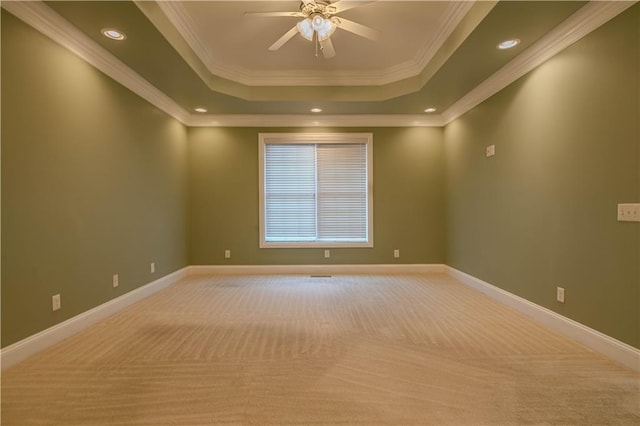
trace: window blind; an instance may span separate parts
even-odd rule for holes
[[[367,241],[367,153],[365,144],[325,144],[316,146],[317,176],[317,183],[318,239],[322,241],[350,241],[363,242]]]
[[[316,164],[316,145],[307,145],[289,144],[285,145],[267,144],[265,148],[264,192],[265,196],[265,236],[267,241],[279,242],[294,241],[311,241],[316,238],[317,222],[316,180],[317,173]]]
[[[268,243],[286,242],[295,243],[367,243],[369,239],[368,207],[369,203],[368,152],[366,143],[264,143],[263,162],[264,241]]]

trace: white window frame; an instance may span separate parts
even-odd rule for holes
[[[369,248],[373,247],[373,133],[259,133],[259,221],[260,235],[259,248]],[[265,222],[264,163],[265,144],[338,144],[341,143],[366,143],[367,161],[367,242],[265,242]]]

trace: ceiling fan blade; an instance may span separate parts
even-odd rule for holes
[[[271,17],[303,17],[304,15],[300,12],[246,12],[245,11],[244,16],[250,16]]]
[[[316,3],[316,1],[314,0],[303,0],[301,1],[305,4],[304,5],[312,4],[315,5]]]
[[[379,39],[381,34],[380,31],[374,29],[352,21],[344,18],[334,17],[335,22],[337,23],[338,27],[355,34],[368,39],[375,40]]]
[[[328,38],[322,41],[319,41],[324,58],[327,59],[334,57],[336,53],[332,42],[330,38]]]
[[[279,39],[268,48],[268,50],[272,51],[276,51],[297,34],[298,32],[297,26],[295,26],[292,28]]]
[[[328,10],[333,14],[340,13],[353,8],[367,5],[371,3],[375,2],[375,0],[367,1],[355,1],[343,0],[339,0],[327,6]]]

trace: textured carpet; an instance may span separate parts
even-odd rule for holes
[[[190,277],[2,373],[2,425],[171,425],[272,424],[512,425],[519,424],[606,425],[640,425],[640,376],[549,330],[443,274],[391,276],[336,276],[328,279],[303,276]]]

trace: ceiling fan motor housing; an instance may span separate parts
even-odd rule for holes
[[[302,13],[307,17],[311,19],[315,15],[319,15],[327,20],[335,12],[335,8],[331,7],[329,1],[317,0],[314,2],[305,3],[303,1],[300,8]]]

